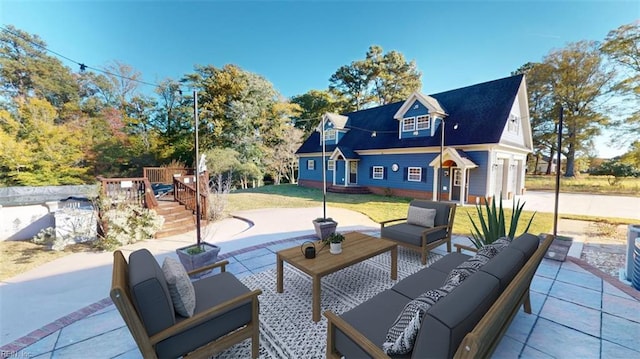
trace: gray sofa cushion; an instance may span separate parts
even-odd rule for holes
[[[146,249],[140,249],[132,253],[129,257],[129,285],[134,304],[149,335],[153,335],[170,326],[175,323],[175,311],[163,272],[159,265],[151,253]]]
[[[159,342],[156,347],[159,358],[172,358],[179,357],[207,343],[247,324],[251,321],[251,301],[248,301],[223,314],[190,329],[180,334]],[[214,306],[251,291],[234,276],[227,271],[219,274],[201,279],[193,282],[196,298],[195,315]],[[178,322],[187,319],[178,316]]]
[[[533,254],[538,247],[540,243],[540,238],[534,234],[524,233],[524,234],[514,239],[508,247],[520,250],[525,256],[525,260],[528,260]]]
[[[340,316],[343,319],[375,344],[381,346],[385,339],[387,332],[410,299],[392,290],[386,290]],[[362,349],[343,334],[340,330],[336,330],[335,339],[335,346],[338,351],[347,358],[364,358],[368,357]],[[400,358],[409,358],[409,356],[400,356]]]
[[[440,271],[427,267],[405,278],[392,287],[393,290],[411,299],[414,299],[429,290],[436,289],[442,286],[447,275]]]
[[[406,243],[412,244],[417,246],[421,246],[421,236],[423,231],[428,228],[406,223],[400,223],[384,227],[381,231],[381,237],[388,238]],[[446,229],[442,229],[429,233],[427,236],[427,243],[431,243],[437,240],[444,238],[446,235]]]
[[[497,278],[500,282],[500,291],[503,291],[523,266],[525,262],[524,254],[520,250],[507,247],[498,254],[490,261],[479,269],[481,271],[490,274]]]
[[[428,267],[432,269],[440,271],[446,274],[449,274],[451,270],[455,268],[462,263],[471,258],[471,256],[460,253],[454,252],[448,254]]]
[[[436,215],[434,221],[434,226],[443,225],[447,225],[449,217],[450,205],[446,203],[442,203],[433,201],[419,200],[412,200],[409,206],[413,206],[421,208],[429,208],[436,209]]]
[[[452,358],[465,335],[472,330],[499,296],[499,281],[493,276],[483,272],[477,272],[461,284],[444,298],[432,306],[423,318],[423,323],[417,338],[412,356],[414,358]]]

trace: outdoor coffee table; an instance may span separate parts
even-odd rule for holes
[[[320,319],[321,283],[322,277],[373,257],[387,251],[391,251],[391,279],[397,280],[397,244],[389,240],[378,238],[356,232],[344,233],[345,240],[342,244],[342,253],[335,255],[330,253],[328,246],[317,253],[316,257],[312,259],[305,258],[299,246],[277,252],[277,293],[283,293],[283,263],[286,262],[310,276],[312,280],[312,320],[317,323]]]

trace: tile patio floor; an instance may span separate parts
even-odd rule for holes
[[[628,294],[572,261],[561,262],[543,259],[531,286],[532,316],[521,311],[514,320],[494,354],[493,358],[640,358],[640,293],[631,289]],[[57,321],[30,335],[39,340],[27,346],[17,341],[3,347],[0,356],[15,358],[142,358],[126,326],[110,300],[106,299]],[[229,261],[228,271],[242,277],[275,267],[275,251],[305,242],[304,236],[238,250],[221,256]],[[22,338],[24,343],[34,342],[28,338]]]

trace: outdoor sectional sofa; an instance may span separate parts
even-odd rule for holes
[[[462,282],[453,290],[430,307],[425,313],[411,353],[396,357],[405,358],[482,358],[490,356],[522,304],[526,313],[531,313],[529,287],[536,270],[553,239],[550,235],[541,244],[538,236],[525,233],[512,241],[509,245]],[[339,316],[329,310],[323,314],[328,318],[327,358],[389,358],[381,348],[387,333],[406,304],[427,291],[440,288],[444,283],[450,271],[471,257],[458,252],[448,254],[428,267],[400,281],[391,289],[384,291],[365,302]]]

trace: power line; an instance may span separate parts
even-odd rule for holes
[[[81,72],[85,71],[86,69],[90,69],[101,73],[127,80],[150,86],[156,87],[160,86],[158,84],[152,83],[137,79],[113,73],[112,72],[90,66],[72,59],[60,53],[50,49],[27,38],[20,34],[10,30],[4,26],[0,26],[3,31],[13,35],[20,38],[25,41],[37,47],[58,57],[62,58],[79,66]]]

